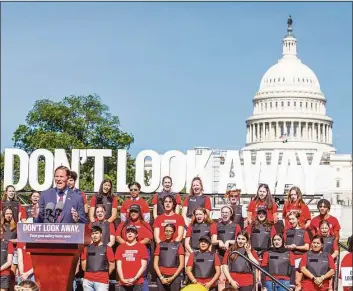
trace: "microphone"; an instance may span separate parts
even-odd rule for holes
[[[63,201],[58,201],[58,203],[56,205],[55,209],[54,222],[56,222],[63,209],[64,205]]]
[[[48,202],[45,208],[45,220],[47,220],[47,222],[51,222],[49,218],[52,217],[52,214],[54,210],[54,206],[55,207],[53,202],[49,202],[49,204]]]

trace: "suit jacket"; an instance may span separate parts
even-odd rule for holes
[[[84,207],[83,200],[81,195],[77,195],[77,193],[70,189],[68,189],[67,194],[65,201],[63,210],[57,223],[75,223],[72,217],[71,208],[74,208],[78,212],[79,218],[78,223],[86,223],[87,221],[86,216],[84,211]],[[51,188],[42,192],[40,197],[39,206],[39,213],[36,222],[42,223],[47,220],[45,209],[46,205],[51,201],[55,206],[57,203],[57,188]]]

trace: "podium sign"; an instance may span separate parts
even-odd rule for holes
[[[70,223],[63,224],[61,223],[18,223],[17,228],[17,236],[18,242],[32,243],[65,244],[84,244],[84,232],[85,226],[84,224]]]

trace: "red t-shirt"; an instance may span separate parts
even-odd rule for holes
[[[27,252],[26,247],[26,243],[20,242],[18,242],[17,245],[17,249],[21,249],[22,250],[23,264],[23,272],[26,272],[33,268],[31,257],[31,255]]]
[[[83,199],[83,203],[86,204],[87,202],[86,196],[84,192],[82,191],[81,190],[81,195]]]
[[[239,285],[241,287],[249,286],[253,285],[253,274],[251,273],[245,273],[229,272],[232,279],[236,281]],[[227,250],[223,258],[222,265],[228,265],[228,262],[229,250]],[[251,250],[252,254],[257,261],[259,262],[259,260],[258,256],[254,250]]]
[[[339,223],[337,219],[333,216],[330,215],[330,217],[326,219],[321,219],[320,215],[318,215],[311,220],[310,227],[314,236],[315,235],[317,234],[320,235],[319,225],[322,220],[324,220],[328,221],[330,229],[330,234],[336,236],[336,234],[339,235],[339,232],[341,228]]]
[[[217,227],[216,223],[211,223],[210,226],[210,234],[211,236],[215,234],[217,235]],[[193,225],[191,224],[190,224],[187,229],[186,236],[187,237],[191,237],[192,233],[192,229]]]
[[[271,238],[277,233],[275,228],[273,225],[271,228],[270,234]],[[252,226],[251,224],[247,226],[247,231],[251,236],[252,230]]]
[[[120,211],[121,215],[122,214],[128,215],[127,214],[131,205],[135,204],[140,206],[141,210],[143,214],[147,214],[150,213],[149,205],[148,204],[143,198],[139,197],[139,199],[134,201],[131,199],[125,200],[122,204]]]
[[[21,220],[23,219],[27,219],[27,213],[26,208],[22,206],[20,202],[18,202],[19,206],[18,204],[18,213],[21,214]],[[3,204],[2,206],[3,201],[0,201],[0,207],[1,211],[3,208]],[[17,223],[18,218],[18,216],[16,219],[14,218]]]
[[[309,235],[307,231],[305,231],[304,234],[304,244],[307,244],[307,242],[310,246],[311,241]],[[302,258],[302,257],[304,253],[300,254],[294,254],[294,257],[295,259]],[[283,236],[284,243],[286,246],[287,233],[285,232],[284,231]]]
[[[97,282],[107,284],[109,283],[109,272],[86,272],[88,271],[84,272],[84,279],[94,282]],[[114,254],[112,248],[109,246],[107,246],[106,251],[106,255],[109,262],[112,263],[114,262]],[[83,254],[81,256],[81,260],[87,260],[87,247],[85,247],[84,250]]]
[[[125,226],[125,224],[124,222],[120,223],[115,233],[116,238],[118,236],[119,236],[126,241],[126,228],[129,225],[135,225],[138,230],[138,235],[137,240],[140,242],[142,239],[147,238],[153,240],[153,232],[151,227],[150,224],[149,224],[145,222],[143,223],[139,220],[135,222],[131,221],[129,221],[128,225]]]
[[[160,266],[159,268],[162,275],[171,276],[175,274],[178,268],[176,267],[169,267],[171,268]],[[179,242],[178,255],[185,255],[185,252],[182,244],[180,243]],[[160,254],[160,245],[158,244],[157,243],[156,248],[154,254],[155,256],[159,256]]]
[[[353,253],[351,252],[344,256],[341,263],[340,270],[339,278],[343,279],[342,278],[342,272],[347,273],[349,275],[345,274],[344,275],[349,278],[346,279],[351,279],[346,281],[353,283],[352,282],[352,277],[350,274],[352,274],[353,262]],[[343,288],[344,291],[351,291],[352,289],[352,287],[350,287],[344,286],[345,280],[342,280],[342,284]]]
[[[302,283],[302,289],[305,290],[328,290],[329,284],[330,279],[328,279],[324,280],[322,285],[323,286],[319,287],[310,279],[303,275]],[[331,269],[335,270],[335,266],[333,258],[329,255],[328,254],[328,259],[329,269]],[[306,268],[307,260],[307,254],[304,254],[300,263],[300,270],[304,265]]]
[[[183,226],[184,228],[185,223],[184,219],[181,215],[177,214],[173,213],[175,214],[169,216],[165,214],[163,214],[157,217],[154,222],[153,227],[154,228],[159,228],[160,232],[160,240],[163,241],[165,240],[164,226],[168,224],[174,224],[176,228],[176,232],[174,233],[173,240],[175,240],[177,238],[178,234],[178,228],[179,226]]]
[[[11,254],[14,255],[14,248],[12,243],[10,242],[8,242],[7,253],[7,254]],[[1,271],[0,272],[0,276],[10,276],[10,274],[11,266],[6,269]],[[7,258],[6,261],[7,263]],[[2,253],[1,255],[3,255]]]
[[[191,253],[187,262],[187,267],[193,267],[194,263],[194,253]],[[212,280],[212,277],[208,278],[199,278],[195,277],[197,281],[201,283],[202,284],[204,284]],[[215,253],[214,267],[219,266],[221,266],[221,263],[218,255],[216,254]],[[218,282],[217,281],[211,286],[216,286]]]
[[[265,201],[259,201],[253,200],[249,203],[248,208],[248,212],[251,212],[252,214],[252,220],[254,220],[257,214],[257,210],[259,207],[263,207],[265,208]],[[266,208],[267,210],[267,217],[270,222],[274,222],[274,218],[273,215],[278,212],[278,209],[276,204],[274,200],[273,199],[272,208],[273,209],[270,209]]]
[[[299,206],[295,203],[290,203],[287,201],[286,201],[283,208],[282,216],[285,220],[285,229],[290,228],[289,219],[287,216],[287,214],[289,214],[291,210],[295,210],[299,212],[300,212],[299,222],[304,228],[305,223],[307,220],[311,220],[311,216],[310,211],[308,207],[305,203],[301,203],[301,205]]]
[[[114,208],[118,209],[118,201],[116,196],[113,196],[112,203],[112,209]],[[90,207],[94,207],[96,206],[96,202],[97,196],[95,195],[91,198],[90,203]]]
[[[131,246],[127,244],[119,245],[116,251],[115,258],[116,261],[120,260],[121,262],[122,271],[124,279],[129,279],[133,278],[141,267],[141,260],[148,260],[148,254],[146,246],[139,243],[135,243],[135,244]],[[144,283],[143,274],[137,279],[136,283],[140,285]],[[122,283],[119,278],[120,285],[124,285]]]
[[[269,254],[266,250],[266,252],[264,252],[261,264],[264,267],[269,266]],[[272,274],[276,279],[281,280],[290,280],[290,277],[288,276]],[[289,252],[289,261],[291,266],[295,266],[295,260],[294,256],[292,252]],[[269,281],[271,281],[270,277],[267,277],[266,275],[266,280]]]
[[[158,193],[155,193],[152,199],[152,205],[154,205],[158,204]],[[175,197],[177,205],[181,205],[181,198],[180,194],[176,194]]]
[[[205,199],[205,203],[204,208],[210,211],[211,211],[212,207],[211,201],[208,195],[207,197],[206,195]],[[188,203],[190,196],[187,196],[184,201],[183,203],[183,207],[188,207]]]

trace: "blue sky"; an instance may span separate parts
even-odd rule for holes
[[[288,15],[292,14],[294,33],[298,40],[298,55],[317,75],[321,84],[321,88],[327,99],[327,114],[334,119],[333,140],[339,153],[352,153],[352,3],[305,3],[301,2],[285,3],[238,3],[234,2],[188,3],[182,2],[160,3],[2,3],[1,16],[1,149],[13,146],[12,135],[18,125],[25,122],[25,117],[37,99],[48,98],[58,101],[65,96],[96,93],[101,96],[103,102],[109,106],[112,113],[119,116],[122,129],[133,134],[136,139],[130,150],[133,155],[144,149],[152,149],[161,153],[173,149],[184,151],[197,146],[226,149],[242,148],[245,144],[245,120],[252,114],[252,98],[258,89],[262,75],[281,57],[282,49],[281,39],[286,35],[286,23]]]

